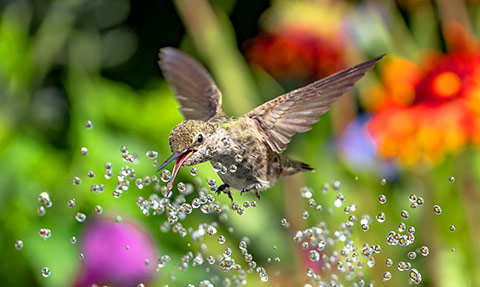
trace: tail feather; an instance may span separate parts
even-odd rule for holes
[[[282,168],[281,175],[284,176],[291,175],[299,172],[310,171],[316,170],[309,165],[305,163],[291,159],[287,157],[282,155],[281,160],[281,164]]]
[[[300,171],[314,171],[315,169],[311,167],[311,166],[306,163],[300,162],[296,162],[300,165],[299,166]]]

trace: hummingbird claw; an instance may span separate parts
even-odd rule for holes
[[[216,191],[215,191],[217,195],[220,195],[221,191],[222,192],[228,195],[228,196],[231,200],[232,202],[233,200],[233,198],[231,194],[230,189],[228,184],[222,184],[222,185],[218,187]]]
[[[258,189],[259,185],[256,183],[252,183],[254,184],[251,184],[242,189],[243,190],[239,193],[243,194],[244,192],[248,192],[253,189],[255,192],[256,197],[260,200],[260,195]]]

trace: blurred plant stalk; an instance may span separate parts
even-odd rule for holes
[[[217,19],[208,1],[202,0],[191,1],[187,0],[176,0],[174,2],[187,30],[191,34],[197,50],[210,66],[215,79],[217,80],[221,90],[225,91],[224,102],[227,109],[231,110],[233,114],[240,115],[248,111],[258,103],[257,93],[254,87],[253,80],[249,73],[249,69],[241,54],[236,47],[235,41],[230,24],[227,16],[223,19]]]

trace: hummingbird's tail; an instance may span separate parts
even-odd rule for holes
[[[281,162],[282,170],[281,175],[284,176],[291,175],[300,172],[309,171],[311,171],[316,170],[309,165],[303,162],[297,161],[283,155],[281,155]]]

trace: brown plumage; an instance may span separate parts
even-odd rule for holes
[[[216,190],[226,192],[231,197],[228,188],[232,187],[244,191],[254,190],[259,197],[258,191],[271,187],[278,178],[301,171],[313,170],[308,164],[293,160],[281,154],[286,148],[294,134],[305,132],[311,129],[311,125],[318,121],[320,116],[327,112],[334,101],[348,90],[384,56],[380,56],[280,96],[261,105],[239,118],[226,116],[221,107],[222,95],[212,78],[203,66],[189,56],[173,48],[162,48],[159,63],[165,77],[175,91],[176,98],[181,105],[180,111],[186,120],[173,129],[170,135],[170,144],[173,154],[158,170],[164,167],[174,159],[178,159],[169,186],[170,190],[176,174],[182,165],[193,165],[209,160],[216,168],[221,167],[217,172],[225,183]]]

